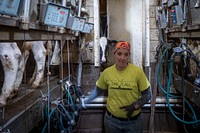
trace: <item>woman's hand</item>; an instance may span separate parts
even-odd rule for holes
[[[134,104],[131,104],[131,105],[120,107],[120,109],[125,109],[123,110],[127,111],[127,118],[131,118],[132,116],[133,111],[136,110]]]

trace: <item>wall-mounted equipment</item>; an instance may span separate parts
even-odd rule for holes
[[[161,29],[166,28],[167,24],[166,26],[166,16],[164,11],[162,7],[161,6],[157,6],[156,9],[156,19],[158,23],[158,27]]]
[[[174,6],[171,11],[172,13],[173,24],[176,25],[182,25],[183,23],[183,15],[182,8],[179,4],[178,6]]]
[[[85,18],[74,16],[70,16],[67,23],[67,28],[70,29],[74,31],[83,31],[83,30],[86,20]]]
[[[158,19],[158,25],[160,29],[166,28],[166,18],[165,14],[161,13],[163,14],[159,14]]]
[[[95,24],[91,23],[86,22],[82,31],[82,33],[91,33],[92,29],[93,30],[94,25]]]
[[[43,4],[41,9],[42,9],[40,17],[41,20],[40,21],[45,24],[48,25],[61,27],[65,27],[69,17],[70,12],[70,8],[63,6],[51,3],[48,3],[44,5]]]
[[[0,14],[2,14],[12,16],[18,16],[19,12],[20,2],[20,0],[0,0]]]
[[[168,7],[175,6],[173,5],[178,5],[178,0],[168,0]]]

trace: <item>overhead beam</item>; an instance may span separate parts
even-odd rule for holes
[[[51,27],[46,25],[42,25],[38,23],[34,24],[33,23],[29,23],[29,29],[27,30],[21,29],[20,26],[20,22],[15,18],[4,17],[0,16],[0,41],[12,41],[31,40],[69,40],[73,40],[76,38],[74,34],[72,34],[71,30],[65,29],[65,32],[63,33],[59,33],[59,29],[56,27]]]

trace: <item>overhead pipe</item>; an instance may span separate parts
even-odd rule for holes
[[[189,0],[185,0],[183,6],[184,4],[183,9],[183,22],[187,22],[187,11],[188,3],[187,5],[188,1]],[[186,30],[187,29],[183,30],[186,31]]]
[[[85,107],[88,109],[93,109],[102,108],[106,108],[106,104],[85,104]],[[161,108],[167,108],[167,104],[165,103],[161,103],[163,104],[156,104],[155,107],[159,108],[163,107]],[[181,105],[179,104],[173,103],[172,102],[171,107],[181,107]],[[142,108],[150,108],[151,106],[151,104],[147,103],[149,104],[145,104]]]
[[[100,65],[100,22],[99,7],[99,0],[94,0],[94,65],[95,67],[99,67]]]
[[[59,27],[58,30],[59,33],[64,33],[65,32],[65,28],[63,27]],[[61,3],[62,6],[66,7],[67,1],[68,0],[62,0]]]
[[[78,60],[79,64],[78,67],[78,75],[77,82],[79,88],[81,86],[82,76],[82,71],[83,67],[82,58],[81,51],[78,56]],[[79,37],[79,43],[78,41],[79,45],[79,49],[80,51],[83,45],[84,42],[85,44],[85,40],[83,41],[81,41],[81,37]]]
[[[91,103],[85,105],[94,104],[99,104],[106,103],[107,97],[105,96],[100,96],[96,98],[91,101]],[[156,99],[156,104],[166,104],[167,102],[166,97],[161,97],[157,96]],[[182,103],[182,100],[180,99],[175,99],[171,98],[170,100],[169,98],[170,103],[175,104]],[[86,97],[85,97],[86,99],[88,98]]]
[[[82,4],[82,0],[79,0],[78,9],[78,17],[82,16],[81,15],[81,10]]]
[[[81,12],[82,4],[82,0],[78,0],[78,12],[77,16],[80,17],[81,17]],[[75,34],[75,36],[78,36],[79,35],[79,31],[76,31]]]
[[[145,67],[149,67],[150,65],[150,25],[149,18],[150,20],[149,13],[149,0],[145,0],[145,45],[146,43],[145,51],[146,55],[145,56]]]
[[[29,24],[28,26],[29,22],[29,18],[30,4],[30,0],[24,0],[22,11],[22,13],[20,17],[21,17],[21,21],[20,28],[26,30],[30,29],[29,28]]]
[[[78,87],[82,86],[81,85],[82,77],[82,66],[83,66],[81,53],[79,53],[78,62],[79,62],[78,69],[78,77],[77,81],[78,83]],[[82,0],[79,0],[78,9],[78,17],[82,16],[81,15]],[[81,49],[83,41],[81,41],[81,37],[79,35],[79,43],[78,41],[79,45],[79,51]],[[78,32],[74,33],[77,35],[75,36],[78,36]],[[84,42],[85,44],[85,41]]]

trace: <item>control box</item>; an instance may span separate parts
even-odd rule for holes
[[[40,21],[45,24],[48,25],[61,27],[65,27],[69,17],[70,12],[70,8],[55,4],[51,3],[46,3],[48,4],[42,5],[42,10],[40,16]]]
[[[19,14],[20,0],[0,0],[0,14],[12,16],[18,16]]]
[[[159,14],[158,19],[158,25],[160,29],[166,28],[167,24],[166,23],[166,18],[165,14],[161,13],[163,14]]]
[[[177,6],[172,7],[171,12],[172,12],[172,16],[173,24],[175,25],[179,25],[183,24],[184,20],[183,22],[183,18],[182,7],[179,5]]]
[[[158,27],[161,29],[166,28],[167,25],[166,22],[167,24],[166,20],[167,22],[166,18],[167,20],[165,13],[162,8],[163,7],[157,6],[156,9],[156,19],[158,23]]]
[[[93,30],[94,25],[95,24],[91,23],[86,22],[83,29],[82,33],[91,33],[92,29]]]
[[[83,31],[83,30],[86,20],[85,18],[74,16],[70,16],[68,21],[66,25],[67,28],[74,31]]]

